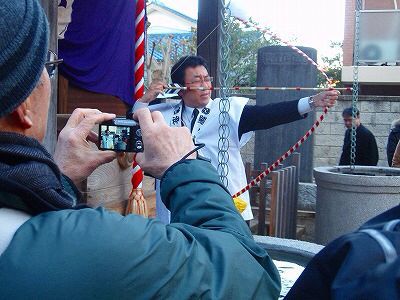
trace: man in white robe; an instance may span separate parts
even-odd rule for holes
[[[278,125],[295,121],[303,118],[316,107],[333,107],[340,92],[332,90],[322,92],[311,97],[307,97],[297,100],[260,106],[247,105],[249,98],[235,97],[230,97],[229,122],[229,153],[227,187],[232,195],[247,185],[244,165],[240,153],[240,148],[248,142],[254,130],[267,129]],[[165,103],[148,106],[151,111],[160,110],[169,126],[185,126],[189,129],[196,144],[204,143],[205,147],[199,150],[199,154],[206,158],[210,159],[216,169],[218,165],[219,117],[219,98],[212,100],[210,90],[189,90],[180,90],[179,95],[182,99],[175,104]],[[187,87],[199,87],[210,88],[212,79],[209,75],[206,61],[201,56],[184,56],[172,67],[171,74],[172,82]],[[136,102],[132,109],[133,114],[139,108],[145,107],[156,98],[158,94],[163,92],[165,84],[161,82],[154,82],[150,87],[146,94]],[[165,223],[169,223],[169,214],[160,198],[158,182],[156,187],[157,193],[156,207],[157,217]],[[247,191],[240,197],[247,202],[247,206],[242,215],[245,220],[251,220],[253,216],[250,205],[249,195]]]

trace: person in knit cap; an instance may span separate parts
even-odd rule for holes
[[[191,136],[187,128],[170,128],[159,112],[151,112],[147,109],[138,110],[135,115],[141,125],[145,151],[137,155],[137,160],[144,171],[161,180],[161,195],[172,216],[170,225],[131,214],[126,217],[99,207],[95,209],[79,205],[79,193],[75,185],[88,177],[96,167],[115,158],[115,153],[90,149],[89,142],[97,139],[91,130],[95,124],[116,117],[93,109],[79,109],[74,111],[65,128],[61,131],[53,158],[40,143],[45,135],[51,90],[47,67],[53,68],[55,61],[47,61],[49,29],[44,12],[37,0],[0,0],[0,298],[5,299],[174,299],[202,298],[209,299],[277,299],[280,291],[279,275],[267,252],[255,243],[246,224],[234,206],[232,199],[220,181],[217,173],[210,163],[197,157]]]

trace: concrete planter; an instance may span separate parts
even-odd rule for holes
[[[266,236],[259,236],[255,235],[254,238],[258,245],[266,249],[268,253],[273,260],[278,269],[281,279],[281,291],[279,299],[283,299],[285,297],[308,263],[323,247],[323,246],[303,241],[278,238]]]
[[[400,203],[400,169],[380,167],[376,167],[356,166],[352,173],[349,166],[341,166],[339,167],[319,167],[314,169],[314,176],[316,181],[317,187],[316,220],[315,230],[316,234],[316,242],[320,244],[326,244],[341,235],[355,230],[361,225],[369,219]]]
[[[308,263],[323,247],[322,245],[318,245],[316,244],[298,240],[286,239],[279,238],[266,236],[262,236],[254,235],[254,240],[262,247],[267,250],[272,259],[291,262],[299,265],[305,267]]]

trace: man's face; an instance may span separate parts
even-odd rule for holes
[[[47,72],[45,68],[42,73],[38,84],[31,94],[30,96],[31,100],[29,109],[33,115],[33,126],[29,130],[28,135],[34,137],[42,142],[46,133],[49,107],[50,102],[51,88],[50,80]]]
[[[209,74],[204,66],[197,66],[193,68],[193,67],[186,68],[185,72],[184,81],[186,87],[198,87],[211,88],[212,84],[211,85]],[[184,101],[185,105],[190,106],[188,107],[198,108],[206,106],[210,100],[211,92],[210,90],[191,90],[187,91],[182,91],[182,97]]]
[[[343,116],[343,119],[345,127],[349,129],[352,127],[352,116],[345,116],[347,115]],[[360,118],[358,117],[357,116],[354,120],[355,125],[357,128],[360,124]]]

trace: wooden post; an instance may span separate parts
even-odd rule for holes
[[[258,234],[261,235],[265,235],[266,233],[266,189],[267,181],[265,176],[260,182],[259,195],[259,199],[258,220]],[[261,170],[264,170],[268,168],[268,164],[266,163],[262,163],[261,166]]]
[[[276,236],[276,227],[277,223],[276,221],[278,217],[278,209],[277,205],[278,205],[277,201],[279,194],[279,183],[280,179],[279,172],[277,171],[272,171],[270,177],[271,175],[271,182],[270,213],[270,223],[268,236]]]
[[[57,107],[57,71],[55,75],[51,80],[51,88],[52,90],[49,110],[48,117],[47,132],[43,143],[49,152],[52,153],[54,152],[57,139],[57,123],[56,119]],[[57,39],[57,32],[58,10],[57,6],[59,1],[49,0],[41,0],[42,7],[46,13],[49,22],[50,28],[49,49],[58,54]]]
[[[58,84],[57,88],[58,90],[57,113],[60,114],[67,114],[68,112],[68,103],[69,87],[69,83],[68,79],[60,74],[59,73],[58,80]]]
[[[218,55],[220,30],[219,25],[221,22],[221,15],[222,5],[220,0],[202,0],[198,2],[198,14],[197,41],[198,45],[197,54],[205,58],[208,63],[209,67],[210,76],[214,77],[214,82],[218,82]]]
[[[252,180],[251,171],[251,164],[250,162],[246,162],[245,165],[245,170],[247,182],[250,182]]]
[[[290,184],[289,182],[290,190],[290,213],[289,218],[290,222],[289,229],[290,229],[289,233],[291,238],[296,239],[297,219],[297,201],[296,192],[297,186],[296,182],[297,178],[296,177],[297,169],[295,166],[291,166],[290,169]]]

